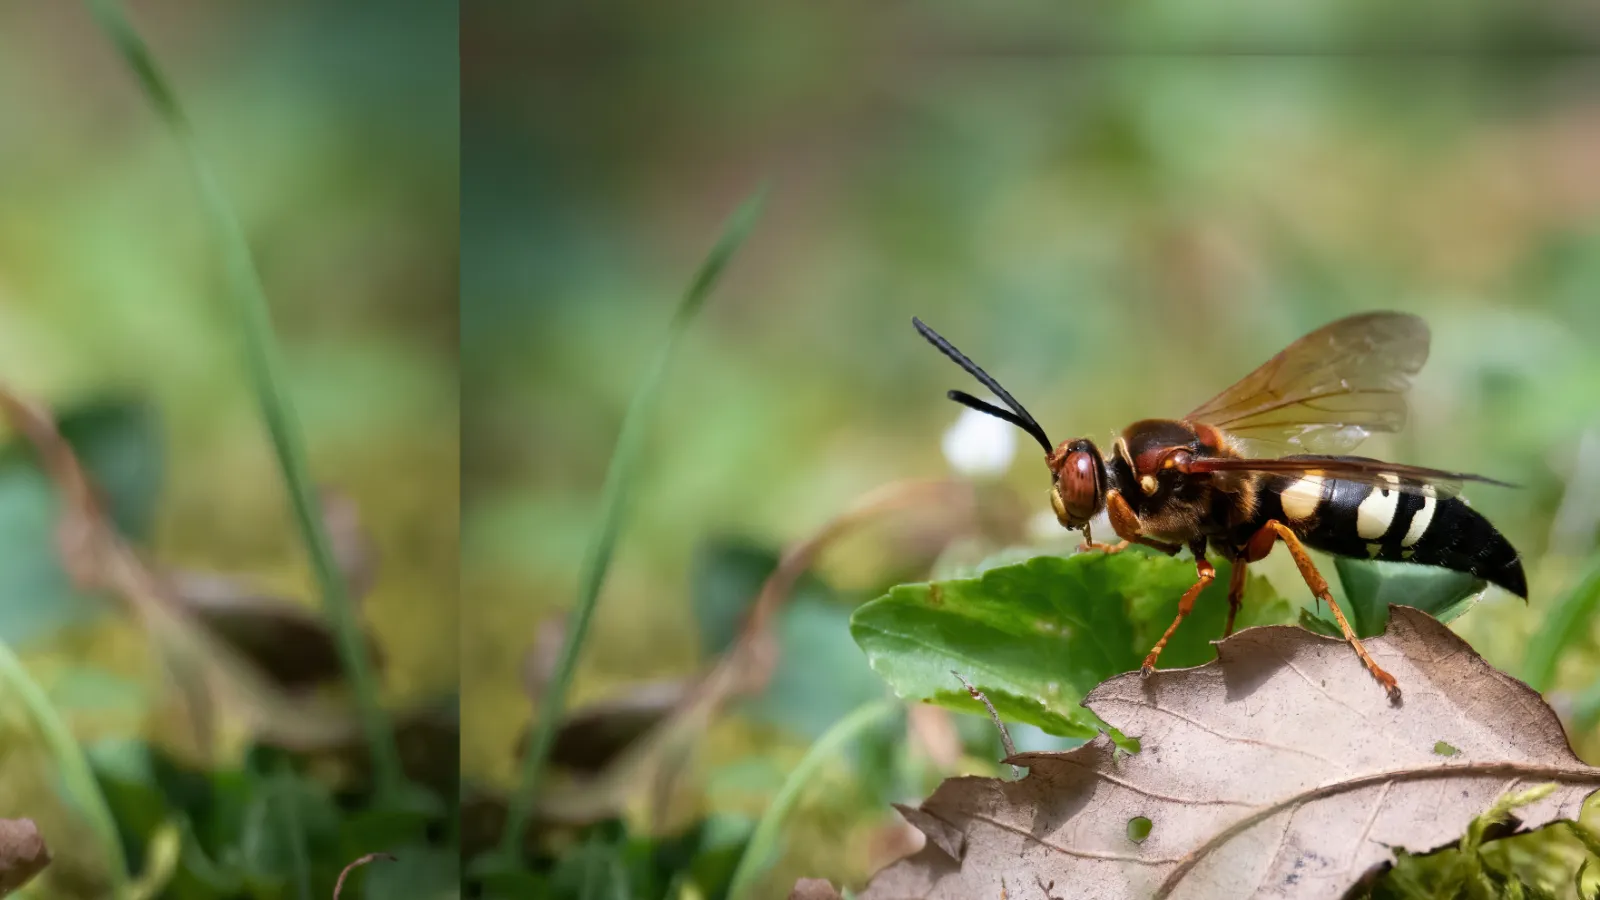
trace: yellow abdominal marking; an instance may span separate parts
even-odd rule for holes
[[[1397,476],[1384,473],[1381,478],[1386,484],[1374,486],[1358,507],[1356,526],[1358,535],[1368,541],[1380,539],[1389,529],[1397,512],[1401,494],[1398,488],[1400,482]]]
[[[1293,521],[1299,522],[1310,518],[1321,504],[1325,480],[1320,475],[1308,474],[1295,482],[1280,493],[1280,500],[1285,515]]]
[[[1409,548],[1414,546],[1426,532],[1435,511],[1437,493],[1433,485],[1427,485],[1422,489],[1423,506],[1415,512],[1401,543],[1403,547]],[[1409,557],[1409,552],[1405,555]]]

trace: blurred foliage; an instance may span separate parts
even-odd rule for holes
[[[385,658],[384,696],[405,708],[454,694],[457,666],[458,510],[458,80],[455,5],[407,1],[371,11],[298,2],[234,9],[180,1],[138,4],[132,15],[187,103],[199,141],[237,207],[269,294],[317,479],[355,502],[380,566],[363,610]],[[312,604],[315,594],[222,296],[223,274],[181,159],[113,49],[78,3],[0,9],[0,379],[61,413],[61,428],[96,480],[120,529],[164,566],[249,574],[262,592]],[[373,896],[391,896],[394,879],[455,894],[454,853],[444,823],[455,794],[454,723],[448,772],[433,811],[400,831],[359,831],[365,788],[361,748],[329,748],[326,759],[297,754],[251,769],[258,752],[232,744],[235,760],[177,780],[209,786],[203,802],[151,786],[147,767],[119,762],[115,816],[135,868],[177,858],[168,896],[296,896],[303,875],[325,896],[339,867],[380,840],[401,862],[357,877]],[[192,751],[162,705],[147,637],[103,599],[80,596],[62,572],[55,545],[56,497],[26,448],[8,445],[0,459],[0,637],[16,647],[75,736],[97,749],[106,740],[143,758],[182,760]],[[11,745],[0,783],[8,804],[33,808],[57,859],[36,884],[37,896],[106,896],[107,876],[78,810],[51,811],[59,767],[41,752],[40,736],[23,733]],[[282,841],[299,829],[306,856]]]

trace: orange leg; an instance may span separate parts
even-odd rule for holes
[[[1242,559],[1234,561],[1230,581],[1228,600],[1229,606],[1224,637],[1231,635],[1234,630],[1236,616],[1242,605],[1242,596],[1245,588],[1247,567],[1248,563]]]
[[[1081,530],[1084,536],[1084,542],[1078,546],[1078,552],[1102,551],[1108,554],[1118,553],[1127,548],[1131,542],[1127,540],[1121,540],[1115,544],[1109,544],[1093,541],[1089,524],[1085,524]]]
[[[1165,645],[1185,617],[1192,611],[1196,598],[1215,578],[1215,569],[1205,557],[1203,547],[1196,554],[1196,561],[1198,580],[1180,599],[1176,617],[1166,630],[1147,656],[1142,665],[1142,674],[1149,675],[1154,671],[1157,660]]]
[[[1090,540],[1087,525],[1084,531],[1086,540],[1079,550],[1102,550],[1108,553],[1120,552],[1132,543],[1137,543],[1154,548],[1168,555],[1176,554],[1182,547],[1153,540],[1140,534],[1138,517],[1118,490],[1109,490],[1106,496],[1107,513],[1113,528],[1121,540],[1115,545],[1097,543]]]
[[[1353,631],[1343,613],[1331,594],[1327,583],[1317,570],[1297,535],[1281,522],[1270,520],[1247,544],[1247,555],[1252,562],[1266,556],[1277,540],[1282,540],[1290,552],[1303,578],[1316,597],[1329,606],[1345,638],[1372,675],[1385,689],[1392,701],[1397,702],[1402,695],[1395,679],[1374,661]]]

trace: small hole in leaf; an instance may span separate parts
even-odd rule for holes
[[[1127,824],[1127,835],[1130,841],[1141,844],[1150,834],[1153,824],[1148,817],[1139,816],[1129,820]]]
[[[1433,748],[1433,752],[1438,755],[1448,757],[1456,755],[1460,752],[1457,748],[1444,741],[1437,741]]]

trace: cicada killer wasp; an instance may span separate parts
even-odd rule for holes
[[[1420,317],[1378,311],[1337,320],[1301,338],[1229,388],[1178,420],[1148,419],[1129,425],[1114,442],[1108,459],[1089,438],[1053,444],[1035,419],[996,381],[921,320],[912,321],[925,338],[994,393],[1009,410],[953,389],[948,398],[1021,428],[1043,445],[1051,478],[1049,499],[1062,526],[1083,532],[1085,549],[1117,552],[1136,542],[1173,555],[1186,546],[1194,556],[1198,578],[1179,601],[1177,616],[1143,661],[1142,672],[1151,673],[1165,644],[1216,575],[1207,548],[1232,562],[1226,634],[1232,634],[1249,564],[1263,559],[1282,540],[1311,591],[1329,606],[1347,641],[1393,701],[1401,696],[1396,680],[1373,660],[1352,629],[1305,548],[1348,557],[1403,561],[1467,572],[1527,599],[1526,581],[1518,552],[1496,528],[1457,495],[1466,481],[1510,486],[1490,478],[1347,455],[1371,433],[1399,431],[1406,419],[1405,392],[1428,355],[1429,331]],[[1089,521],[1104,510],[1119,540],[1115,545],[1094,542]]]

